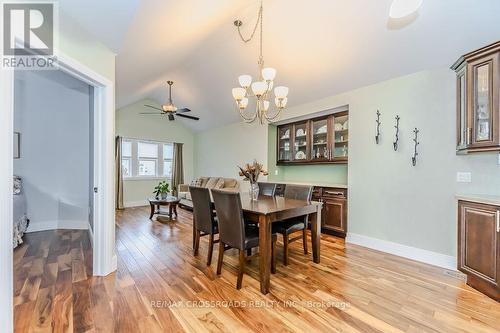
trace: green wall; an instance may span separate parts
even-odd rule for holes
[[[340,165],[326,165],[276,166],[276,149],[277,127],[273,125],[269,125],[268,136],[268,157],[269,181],[280,181],[321,182],[339,184],[347,184],[347,179],[348,169],[346,164]],[[276,176],[276,170],[278,173]]]

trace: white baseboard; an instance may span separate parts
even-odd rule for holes
[[[90,222],[88,222],[88,229],[89,237],[92,248],[93,248],[94,238],[92,226],[91,227]]]
[[[30,224],[26,232],[28,233],[41,231],[61,229],[87,230],[89,227],[89,222],[82,220],[56,220],[54,221],[44,221],[38,222],[30,221]]]
[[[139,207],[144,206],[149,206],[149,202],[145,200],[143,201],[137,201],[125,202],[124,205],[125,208]]]
[[[406,258],[447,269],[457,271],[457,261],[456,257],[451,256],[405,245],[388,241],[378,239],[358,234],[348,233],[346,239],[346,243],[354,244]]]

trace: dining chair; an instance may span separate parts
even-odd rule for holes
[[[284,247],[284,254],[283,259],[284,265],[288,265],[289,261],[289,244],[302,238],[304,254],[308,254],[307,239],[308,215],[299,217],[290,219],[272,224],[273,233],[278,233],[282,235]],[[285,185],[284,197],[289,199],[304,200],[310,201],[312,196],[313,186],[293,185]],[[302,231],[302,236],[297,236],[290,239],[290,235],[300,231]]]
[[[218,234],[218,221],[213,211],[209,189],[200,187],[189,186],[189,190],[192,198],[193,206],[193,228],[195,228],[194,256],[198,255],[200,238],[209,235],[209,243],[207,261],[207,266],[211,265],[214,244],[220,241],[214,239],[214,235]]]
[[[212,194],[219,223],[219,253],[217,267],[217,275],[221,274],[224,252],[229,249],[234,248],[239,249],[239,264],[236,288],[241,290],[243,276],[246,260],[257,255],[258,253],[248,256],[246,251],[259,246],[259,228],[245,223],[242,207],[240,194],[236,192],[212,189]],[[271,263],[271,272],[275,273],[276,269],[275,256],[275,246],[278,235],[272,234]]]
[[[275,196],[276,188],[277,185],[273,183],[258,182],[259,190],[259,195],[268,196]]]

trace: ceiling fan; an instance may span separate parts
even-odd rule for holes
[[[162,112],[145,112],[140,114],[151,115],[167,115],[169,120],[171,121],[175,120],[174,115],[181,117],[195,120],[199,120],[200,118],[193,116],[182,114],[184,113],[192,111],[187,108],[182,108],[178,109],[173,103],[172,98],[172,89],[173,81],[166,81],[169,86],[169,99],[167,104],[163,104],[160,108],[150,105],[143,105],[146,107],[153,108]]]

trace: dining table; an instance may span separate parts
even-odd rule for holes
[[[261,293],[265,294],[269,293],[270,287],[271,264],[272,228],[272,224],[292,218],[304,216],[308,216],[309,221],[311,228],[313,263],[320,263],[320,249],[321,217],[322,203],[317,201],[300,200],[287,198],[278,196],[259,196],[257,200],[253,200],[249,194],[241,192],[240,196],[245,222],[251,222],[258,223],[259,227],[259,266],[260,288]]]

